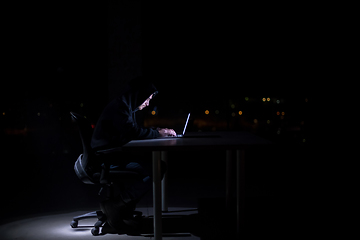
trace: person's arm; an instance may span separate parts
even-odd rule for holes
[[[156,138],[160,136],[167,136],[171,135],[175,136],[176,134],[174,130],[165,128],[156,128],[158,129],[140,127],[133,118],[131,113],[127,111],[122,111],[121,110],[118,124],[119,130],[119,132],[123,132],[124,136],[127,141],[138,139],[149,139]],[[121,118],[123,123],[121,125]]]
[[[141,128],[139,127],[136,129],[133,130],[137,133],[134,135],[138,136],[134,139],[148,139],[160,137],[171,136],[176,136],[176,132],[172,129],[162,128],[152,129],[154,128]]]
[[[149,128],[140,127],[134,120],[131,115],[125,112],[124,112],[120,115],[122,115],[121,119],[126,119],[125,122],[121,123],[118,124],[119,132],[123,133],[124,134],[124,138],[128,141],[138,139],[148,139],[155,138],[159,136],[159,132],[155,129]]]
[[[159,131],[156,129],[148,128],[144,128],[140,127],[136,124],[132,130],[134,138],[135,139],[150,139],[159,137]]]

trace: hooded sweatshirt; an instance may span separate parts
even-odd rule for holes
[[[153,94],[157,94],[157,90],[152,83],[145,82],[142,78],[138,78],[131,81],[124,89],[120,95],[109,103],[103,111],[97,122],[91,141],[91,147],[96,150],[102,149],[106,149],[123,146],[130,141],[136,139],[144,139],[155,138],[159,136],[159,132],[157,130],[150,128],[142,128],[136,123],[135,112],[138,111],[138,107],[148,98]]]

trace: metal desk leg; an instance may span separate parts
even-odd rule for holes
[[[240,229],[243,229],[244,225],[244,211],[245,191],[245,163],[244,150],[237,150],[236,155],[236,184],[237,182],[236,190],[236,194],[237,224],[237,235],[239,238],[240,234]]]
[[[161,155],[160,151],[154,151],[152,152],[153,174],[153,199],[154,221],[154,239],[157,240],[161,240],[162,238],[162,222],[161,201]]]
[[[227,150],[226,153],[226,208],[227,212],[229,212],[231,205],[231,200],[232,186],[234,181],[234,177],[232,173],[233,172],[232,170],[234,169],[233,152],[232,150]]]
[[[168,175],[167,171],[166,171],[163,178],[161,186],[162,188],[162,210],[163,212],[167,212],[168,210],[168,197],[167,193],[168,183]],[[161,151],[161,160],[165,162],[165,163],[169,162],[167,161],[168,157],[168,152],[166,151]]]

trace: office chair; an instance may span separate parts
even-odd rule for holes
[[[118,171],[110,170],[111,153],[121,151],[121,148],[116,148],[98,151],[94,152],[90,145],[93,130],[89,121],[82,116],[74,112],[70,112],[72,119],[78,126],[83,148],[83,153],[78,158],[75,163],[74,168],[76,174],[83,183],[90,184],[100,185],[101,187],[100,191],[107,189],[107,199],[114,198],[114,184],[121,184],[130,181],[134,181],[140,178],[138,173],[130,171]],[[93,235],[99,235],[100,229],[106,222],[106,214],[99,210],[74,217],[70,225],[73,228],[77,228],[79,220],[90,218],[98,218],[98,221],[94,224],[94,228],[90,230]],[[134,210],[133,216],[140,218],[142,213]]]

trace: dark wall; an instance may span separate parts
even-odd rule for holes
[[[73,165],[82,150],[79,134],[72,124],[69,112],[73,111],[83,114],[95,123],[108,99],[107,58],[107,6],[90,3],[74,3],[59,1],[48,3],[27,3],[5,4],[6,11],[3,31],[4,41],[3,55],[4,60],[1,83],[0,110],[2,166],[5,173],[1,177],[1,186],[4,191],[2,195],[4,202],[1,208],[1,221],[8,217],[54,210],[83,204],[92,203],[91,196],[97,196],[78,180],[73,170]]]
[[[144,119],[167,120],[161,123],[171,125],[170,119],[182,119],[183,114],[191,111],[193,115],[191,131],[212,131],[212,127],[201,128],[194,124],[196,119],[211,123],[226,122],[222,130],[247,130],[283,143],[295,138],[294,143],[303,144],[303,138],[310,139],[310,135],[304,135],[309,118],[306,104],[311,104],[311,96],[303,80],[314,67],[309,51],[316,36],[288,15],[283,19],[266,15],[250,15],[230,5],[193,4],[180,6],[174,3],[162,5],[146,1],[108,1],[104,3],[68,3],[53,1],[44,5],[29,3],[7,5],[8,14],[4,26],[4,61],[1,84],[0,111],[2,160],[4,173],[0,179],[5,203],[1,209],[4,217],[16,214],[33,213],[69,207],[97,206],[96,193],[99,189],[82,184],[73,173],[73,164],[82,150],[79,136],[71,121],[69,112],[74,111],[84,115],[95,124],[102,110],[110,99],[114,98],[125,83],[134,77],[142,75],[152,80],[159,89],[159,94],[153,102],[151,107],[157,106],[158,115],[152,117],[150,108],[143,112]],[[231,117],[232,111],[244,110],[244,116]],[[277,111],[286,111],[284,122],[276,115]],[[199,171],[192,170],[189,174],[198,178]],[[272,97],[272,102],[262,102],[263,97]],[[278,136],[279,127],[287,134]],[[212,113],[206,117],[204,111],[209,108]],[[215,117],[214,113],[217,108],[222,113]],[[254,118],[259,119],[259,125],[254,124]],[[210,172],[218,166],[208,166]],[[281,104],[277,106],[276,99],[282,100]],[[271,117],[271,126],[265,122]],[[200,164],[193,169],[201,169]],[[201,177],[209,177],[205,172]],[[249,97],[250,101],[245,101],[245,97]],[[190,163],[195,159],[186,159]]]
[[[142,41],[143,43],[142,34],[142,20],[141,1],[109,1],[108,6],[107,24],[108,36],[108,83],[109,99],[115,98],[125,83],[134,78],[142,75],[142,58],[143,52]]]

